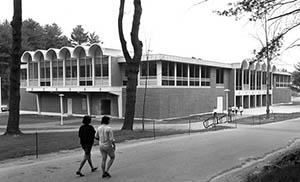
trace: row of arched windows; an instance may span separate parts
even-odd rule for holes
[[[102,48],[98,44],[94,44],[88,47],[86,46],[78,46],[74,48],[68,47],[64,47],[60,49],[38,50],[34,52],[26,51],[22,56],[21,61],[27,63],[28,67],[27,73],[28,77],[28,86],[73,86],[71,85],[80,86],[104,85],[108,85],[109,67],[108,60],[109,62],[109,57],[103,54]]]

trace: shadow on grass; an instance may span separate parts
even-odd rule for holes
[[[0,161],[11,158],[15,158],[30,155],[36,155],[36,134],[22,134],[24,135],[14,136],[4,135],[0,136],[1,143],[0,144]],[[81,147],[80,146],[79,141],[78,132],[57,132],[53,133],[38,133],[38,154],[45,154],[54,152],[58,152],[64,150],[69,150]],[[133,140],[145,138],[151,138],[165,136],[180,134],[188,134],[189,130],[156,130],[154,135],[153,130],[146,130],[144,131],[140,130],[126,131],[122,130],[118,130],[113,132],[117,143]],[[196,130],[190,131],[190,133],[203,132],[222,130],[232,128],[225,126],[216,126],[218,127],[208,129]],[[95,146],[97,143],[95,140]]]

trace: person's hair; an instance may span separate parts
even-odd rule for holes
[[[110,118],[107,116],[103,116],[101,122],[101,124],[107,124],[105,125],[109,124]]]
[[[91,122],[91,117],[87,115],[83,117],[82,123],[86,125],[90,124]]]

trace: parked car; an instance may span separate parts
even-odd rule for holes
[[[1,105],[1,112],[9,111],[9,109],[7,105]]]

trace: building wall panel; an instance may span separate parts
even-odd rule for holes
[[[291,90],[288,88],[274,88],[273,91],[273,104],[286,103],[287,103],[291,102]]]

